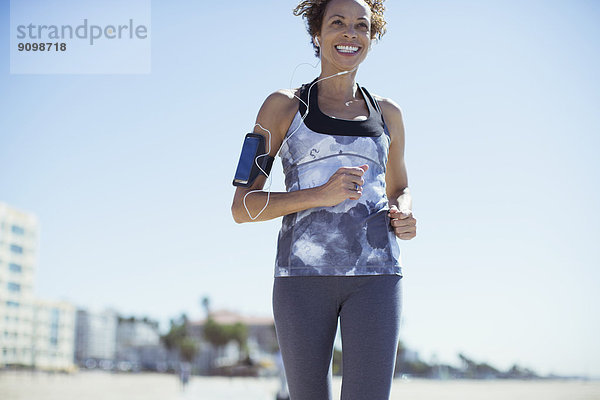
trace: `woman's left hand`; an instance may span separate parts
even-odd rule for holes
[[[394,230],[395,235],[400,239],[405,240],[410,240],[416,236],[416,220],[413,216],[411,211],[407,210],[400,211],[394,204],[390,208],[388,215],[390,219],[390,223]]]

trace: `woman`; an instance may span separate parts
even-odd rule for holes
[[[382,1],[368,0],[313,0],[301,2],[293,12],[304,17],[317,54],[321,60],[321,72],[318,79],[298,89],[277,91],[267,98],[259,111],[255,132],[264,134],[270,142],[270,156],[280,153],[285,175],[287,192],[269,194],[260,190],[265,182],[264,176],[258,177],[251,188],[237,188],[231,210],[236,222],[262,221],[283,216],[282,228],[279,235],[273,292],[273,306],[276,328],[292,400],[314,400],[331,399],[330,365],[338,318],[340,319],[343,351],[342,399],[389,399],[396,354],[401,304],[401,269],[397,239],[412,239],[416,234],[416,221],[412,215],[404,157],[404,132],[401,111],[391,100],[371,95],[355,82],[357,68],[365,60],[373,40],[385,33]]]

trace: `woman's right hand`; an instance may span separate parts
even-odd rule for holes
[[[348,199],[357,200],[362,196],[362,187],[364,184],[363,174],[368,170],[368,165],[364,164],[358,167],[341,167],[333,174],[325,184],[319,187],[319,194],[322,200],[323,206],[335,206]]]

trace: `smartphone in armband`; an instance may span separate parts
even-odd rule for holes
[[[274,158],[266,154],[265,145],[265,137],[260,134],[254,133],[248,133],[245,137],[240,157],[233,181],[233,186],[250,187],[261,173],[267,177],[271,170]]]

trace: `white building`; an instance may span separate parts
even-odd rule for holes
[[[120,317],[117,329],[117,352],[116,356],[118,363],[117,367],[121,370],[157,369],[160,364],[164,364],[167,357],[166,351],[161,344],[158,323],[147,318],[134,318],[136,317],[124,318]]]
[[[33,286],[36,268],[38,235],[39,229],[37,219],[34,215],[10,207],[0,202],[0,368],[7,366],[18,366],[57,370],[71,370],[73,366],[74,307],[68,303],[43,301],[35,298]]]
[[[38,224],[35,216],[9,207],[10,206],[0,202],[0,367],[9,365],[32,366],[32,349],[34,306],[34,296],[33,285],[35,273]]]
[[[138,319],[134,317],[129,318],[120,318],[119,321],[117,331],[117,346],[119,350],[132,347],[147,346],[158,345],[160,342],[160,336],[158,327],[158,323],[147,319]]]
[[[32,350],[33,359],[32,364],[35,368],[46,370],[60,370],[69,371],[74,369],[75,310],[75,307],[71,303],[56,301],[50,301],[37,299],[35,302],[34,315]]]
[[[116,356],[116,348],[118,317],[116,311],[108,309],[103,311],[91,311],[78,309],[76,317],[75,359],[81,365],[85,365],[89,362],[94,362],[93,366],[98,361],[114,361]]]

